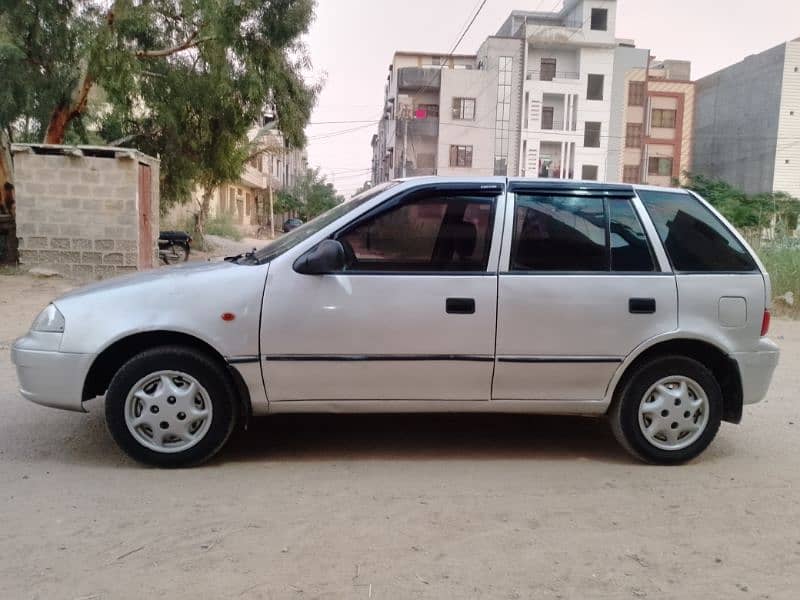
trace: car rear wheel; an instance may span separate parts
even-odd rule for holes
[[[110,383],[105,402],[106,420],[110,431],[116,442],[129,456],[142,463],[164,467],[179,467],[196,465],[209,459],[217,453],[228,439],[234,427],[237,415],[234,389],[226,372],[217,362],[202,353],[184,347],[164,347],[145,351],[129,360],[116,374]]]
[[[722,393],[714,376],[704,365],[692,359],[678,356],[657,357],[642,365],[629,377],[616,397],[609,414],[614,435],[624,448],[641,460],[655,464],[679,464],[695,458],[705,450],[714,438],[720,426],[722,414]]]

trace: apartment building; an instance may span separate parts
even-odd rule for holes
[[[694,157],[692,171],[722,179],[742,189],[747,193],[784,192],[800,198],[800,37],[756,55],[749,56],[742,61],[696,81],[697,98],[694,132]]]
[[[487,38],[475,55],[441,56],[424,53],[398,52],[391,65],[386,85],[384,113],[373,141],[373,183],[396,177],[419,175],[516,175],[556,178],[606,179],[615,52],[616,0],[567,0],[559,12],[513,11],[496,35]]]
[[[649,51],[635,48],[622,43],[615,51],[615,84],[612,91],[612,99],[607,176],[610,181],[667,186],[682,179],[684,173],[690,170],[692,161],[692,136],[694,120],[695,87],[691,80],[691,64],[686,61],[668,60],[658,61],[651,57]]]
[[[500,30],[499,35],[510,35],[524,40],[525,77],[519,175],[535,177],[558,178],[606,179],[615,49],[616,0],[565,0],[562,11],[549,13],[514,11]]]

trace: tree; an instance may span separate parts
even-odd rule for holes
[[[329,210],[345,201],[344,197],[338,194],[332,184],[328,182],[318,169],[309,169],[302,175],[291,189],[282,191],[278,194],[279,200],[276,210],[289,213],[296,212],[303,220],[309,220]]]
[[[313,15],[315,0],[144,0],[0,0],[0,70],[5,76],[0,92],[0,177],[11,179],[12,170],[3,146],[15,140],[54,143],[97,141],[134,147],[162,158],[162,195],[166,204],[187,199],[195,182],[209,187],[237,177],[248,155],[247,130],[259,120],[267,102],[273,104],[279,117],[278,125],[289,147],[301,147],[305,141],[304,130],[319,87],[307,84],[302,74],[311,64],[300,38],[307,30]]]

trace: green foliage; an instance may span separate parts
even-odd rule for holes
[[[781,192],[749,195],[723,181],[694,174],[686,174],[687,180],[686,188],[696,192],[704,198],[725,216],[733,224],[739,229],[758,228],[769,228],[775,225],[777,231],[785,234],[796,229],[800,212],[800,200]]]
[[[49,0],[0,0],[0,125],[11,129],[16,141],[42,141],[55,112],[69,115],[65,142],[110,143],[133,147],[161,158],[162,198],[165,204],[186,200],[195,182],[209,187],[237,178],[249,154],[247,134],[268,103],[274,104],[279,127],[289,147],[301,147],[305,142],[304,130],[319,88],[305,83],[303,75],[311,63],[301,41],[313,17],[315,0]],[[88,84],[91,90],[87,104],[80,104],[80,92]]]
[[[210,219],[206,222],[204,230],[205,234],[214,235],[237,241],[242,239],[241,233],[233,223],[229,215],[220,215]]]
[[[299,213],[303,205],[300,199],[295,196],[291,191],[282,190],[277,193],[274,204],[274,212],[278,214],[290,214]]]
[[[293,189],[289,191],[289,195],[299,203],[298,214],[305,220],[309,220],[344,202],[344,197],[338,194],[332,184],[328,182],[318,169],[308,169],[306,173],[297,181]]]
[[[784,301],[779,300],[774,303],[780,312],[797,317],[800,313],[800,239],[794,238],[780,238],[776,240],[766,241],[755,240],[751,242],[770,275],[773,289],[773,296],[777,298],[784,297],[790,291],[794,297],[794,304],[789,304]]]

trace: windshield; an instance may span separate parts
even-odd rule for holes
[[[272,260],[299,244],[349,212],[357,208],[381,193],[399,184],[399,182],[388,182],[372,188],[322,214],[305,224],[278,238],[266,246],[255,252],[250,258],[260,265]]]

